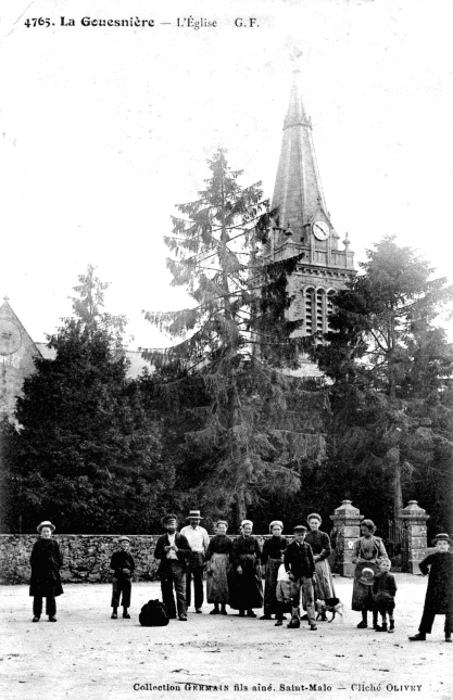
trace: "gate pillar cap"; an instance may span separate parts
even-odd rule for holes
[[[363,516],[360,515],[360,510],[352,505],[351,501],[347,499],[344,499],[341,506],[334,511],[334,515],[329,518],[333,519],[337,516],[343,516],[358,518],[362,519]]]
[[[414,500],[410,500],[408,504],[405,508],[400,511],[400,518],[407,519],[411,519],[428,520],[430,516],[426,514],[426,511],[418,505],[418,501]]]

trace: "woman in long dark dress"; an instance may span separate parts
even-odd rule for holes
[[[242,618],[247,610],[247,617],[257,617],[252,608],[261,608],[263,604],[263,594],[261,566],[261,548],[256,538],[252,536],[253,524],[250,520],[243,520],[241,524],[241,533],[234,542],[231,555],[232,567],[229,590],[230,594],[230,607],[239,610],[239,614]]]
[[[270,523],[269,530],[272,536],[270,539],[265,540],[261,557],[261,563],[265,568],[264,610],[264,615],[259,619],[272,619],[272,614],[279,614],[279,606],[276,595],[278,571],[279,567],[283,560],[283,556],[288,544],[286,538],[282,536],[283,528],[283,522],[275,520]]]
[[[33,597],[33,622],[39,622],[42,611],[42,598],[46,597],[46,612],[51,622],[56,622],[56,603],[55,598],[63,593],[60,576],[60,569],[63,563],[61,553],[57,542],[51,538],[56,527],[50,522],[44,521],[38,525],[37,530],[40,534],[39,540],[34,544],[30,560],[32,570],[29,595]]]
[[[373,594],[372,594],[374,575],[379,573],[378,559],[388,558],[386,550],[381,538],[374,536],[375,528],[373,521],[366,519],[361,522],[360,528],[362,535],[354,544],[353,550],[352,563],[356,564],[354,572],[352,603],[352,610],[361,611],[362,615],[362,620],[356,627],[362,629],[367,627],[367,614],[368,610],[373,610]],[[373,624],[377,624],[377,611],[373,620]]]
[[[213,603],[214,607],[210,614],[227,614],[226,605],[229,601],[228,574],[230,563],[230,558],[233,542],[226,534],[228,525],[226,521],[220,520],[215,525],[216,534],[211,540],[205,555],[205,560],[207,563],[207,599],[208,603]],[[218,609],[220,604],[221,610]]]
[[[335,598],[335,590],[328,559],[331,552],[331,548],[329,535],[318,529],[322,523],[322,519],[320,515],[316,513],[311,513],[307,518],[309,529],[306,535],[305,540],[312,548],[315,564],[315,600],[324,601]],[[326,621],[325,607],[321,615],[321,620]]]

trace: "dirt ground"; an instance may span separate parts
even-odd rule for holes
[[[453,700],[453,646],[444,642],[442,617],[436,618],[433,634],[423,643],[412,643],[406,638],[417,630],[426,588],[426,578],[396,573],[398,587],[395,634],[377,633],[372,629],[356,630],[360,615],[350,610],[352,580],[336,577],[337,594],[345,604],[343,621],[337,619],[332,623],[318,623],[318,632],[310,631],[305,622],[298,631],[276,626],[273,621],[238,618],[235,611],[226,616],[209,616],[210,605],[204,604],[202,616],[189,611],[188,622],[173,621],[165,628],[142,628],[138,621],[139,609],[149,599],[160,597],[159,583],[134,583],[130,620],[110,620],[110,585],[66,585],[64,595],[57,599],[57,623],[51,624],[44,615],[39,623],[32,623],[31,603],[26,586],[3,586],[2,591],[0,672],[0,697],[4,700],[127,700],[199,698],[246,700],[250,698],[356,700],[397,698]]]

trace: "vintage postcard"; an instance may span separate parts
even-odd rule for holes
[[[243,186],[259,182],[270,203],[280,196],[283,178],[278,165],[303,159],[302,176],[312,183],[310,210],[318,242],[335,233],[338,259],[344,259],[344,269],[359,269],[367,250],[387,235],[419,251],[441,276],[451,276],[452,235],[449,206],[453,184],[453,63],[451,54],[452,0],[231,0],[227,3],[194,0],[0,0],[0,303],[8,303],[34,343],[44,343],[71,313],[71,294],[89,264],[109,286],[106,296],[107,311],[128,317],[129,349],[167,347],[172,341],[146,320],[142,311],[171,311],[189,304],[184,288],[172,286],[164,237],[170,234],[176,205],[195,200],[209,174],[207,163],[220,148],[226,150],[230,167],[240,171]],[[344,620],[318,624],[318,631],[277,629],[267,621],[208,618],[210,614],[190,615],[187,627],[176,622],[152,636],[135,624],[129,637],[104,623],[97,627],[98,608],[109,605],[96,586],[73,593],[79,612],[64,629],[40,624],[25,632],[27,589],[19,606],[9,585],[8,600],[14,613],[2,655],[18,664],[2,697],[23,700],[87,697],[109,700],[136,698],[323,698],[330,700],[451,698],[453,691],[449,645],[442,642],[441,622],[427,644],[411,644],[406,638],[416,632],[425,594],[425,580],[405,573],[399,585],[395,635],[376,635],[370,630],[357,630],[358,614],[350,611],[351,579],[336,578],[345,608]],[[294,89],[300,99],[297,117],[311,140],[289,147],[283,131],[295,109]],[[296,210],[298,193],[292,191],[293,201],[279,223],[283,235],[304,238]],[[146,584],[138,584],[136,596],[146,602]],[[64,596],[66,609],[71,609],[70,594]],[[21,627],[20,643],[14,625]]]

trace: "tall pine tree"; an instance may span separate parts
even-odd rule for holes
[[[263,264],[258,255],[257,240],[263,237],[269,218],[259,183],[242,189],[239,183],[241,172],[229,169],[224,150],[219,150],[208,163],[211,175],[196,201],[177,206],[181,216],[173,217],[173,234],[165,239],[173,255],[168,261],[174,284],[184,286],[192,297],[195,305],[177,312],[147,312],[146,317],[180,341],[163,354],[150,352],[147,356],[157,367],[167,368],[153,382],[165,379],[165,393],[171,397],[186,395],[185,406],[174,409],[177,416],[180,411],[191,418],[179,431],[180,473],[186,473],[187,493],[212,514],[228,514],[239,521],[246,516],[250,506],[281,492],[290,493],[300,489],[301,467],[307,460],[322,460],[325,443],[320,435],[302,432],[300,425],[285,425],[282,416],[288,410],[292,395],[297,395],[296,381],[278,371],[284,357],[294,362],[301,342],[290,337],[297,324],[288,321],[286,313],[291,301],[287,293],[288,278],[297,263],[297,258],[278,264]],[[190,386],[202,382],[201,400],[190,404]],[[179,388],[184,381],[188,393]]]

